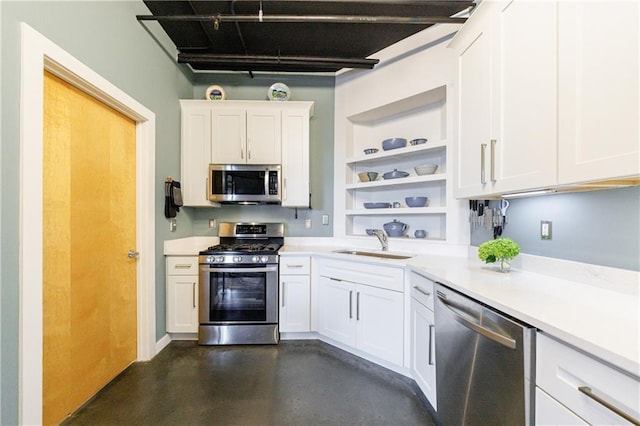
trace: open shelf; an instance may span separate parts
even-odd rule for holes
[[[446,214],[446,207],[427,207],[417,208],[401,207],[399,208],[359,209],[348,210],[344,213],[347,215],[417,215],[440,214]]]

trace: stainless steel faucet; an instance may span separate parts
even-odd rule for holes
[[[374,229],[372,232],[378,239],[380,242],[382,247],[382,251],[387,251],[388,249],[388,239],[384,231],[380,229]]]

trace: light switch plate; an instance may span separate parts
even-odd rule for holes
[[[329,215],[327,214],[323,214],[322,217],[322,225],[328,225],[329,223]]]
[[[540,236],[542,240],[551,240],[552,238],[552,222],[547,220],[542,220],[540,223]]]
[[[310,219],[306,219],[305,222],[305,228],[307,229],[311,229],[312,225],[312,220]]]
[[[176,218],[171,218],[170,221],[170,232],[175,232],[177,229],[177,222]]]

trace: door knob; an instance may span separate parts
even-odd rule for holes
[[[129,250],[127,255],[129,259],[130,258],[138,258],[140,253],[136,251],[132,250]]]

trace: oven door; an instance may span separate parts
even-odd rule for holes
[[[274,324],[278,322],[278,265],[263,265],[235,267],[212,267],[205,265],[200,265],[199,319],[199,324]]]

